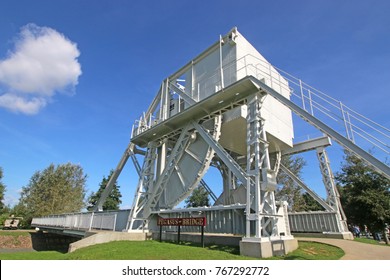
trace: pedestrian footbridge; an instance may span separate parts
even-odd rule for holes
[[[127,223],[130,209],[126,210],[93,212],[75,213],[55,215],[51,215],[32,219],[32,226],[41,230],[59,234],[82,237],[86,236],[87,232],[99,231],[128,232]],[[201,215],[206,217],[207,224],[205,228],[205,233],[218,234],[230,234],[240,236],[245,236],[245,205],[238,205],[229,207],[200,207],[194,208],[178,209],[156,213],[155,216],[161,216],[165,218],[186,217],[195,217]],[[289,226],[289,230],[292,234],[297,233],[306,233],[327,234],[334,237],[338,237],[338,217],[336,212],[324,211],[317,211],[314,212],[288,213]],[[199,232],[199,227],[184,227],[181,232]],[[175,231],[175,228],[167,228],[166,231]]]
[[[48,231],[59,234],[85,237],[86,232],[99,230],[106,231],[115,231],[120,232],[125,229],[130,210],[121,210],[117,211],[89,212],[79,213],[75,213],[52,215],[41,217],[37,217],[33,218],[31,226],[43,231]]]

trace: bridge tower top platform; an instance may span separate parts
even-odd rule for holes
[[[274,67],[238,32],[237,28],[233,28],[227,35],[221,36],[219,40],[176,72],[164,80],[156,96],[148,109],[134,125],[132,131],[132,142],[142,147],[151,141],[164,135],[164,131],[170,131],[187,122],[194,119],[194,111],[203,111],[203,115],[212,115],[214,109],[226,107],[233,99],[237,100],[239,94],[243,94],[243,89],[236,83],[246,77],[252,76],[263,82],[285,97],[289,99],[291,94],[288,81],[280,75]],[[273,98],[266,98],[261,109],[262,118],[267,119],[265,126],[271,150],[292,148],[293,134],[293,128],[291,110]],[[246,154],[245,132],[247,107],[241,106],[224,114],[223,119],[222,133],[220,142],[223,147],[242,155]],[[216,104],[215,97],[216,93],[222,93]],[[192,113],[185,113],[189,108]],[[178,123],[177,115],[181,115]],[[229,92],[223,93],[229,87]]]

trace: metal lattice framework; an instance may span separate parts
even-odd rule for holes
[[[265,120],[261,117],[261,113],[260,109],[263,103],[264,96],[255,95],[248,103],[247,126],[247,179],[246,234],[247,239],[251,237],[250,232],[251,222],[254,221],[255,227],[255,238],[268,237],[278,235],[276,224],[277,215],[276,214],[276,208],[274,192],[276,188],[276,172],[271,169],[268,148],[269,145],[266,138],[265,126],[264,125]]]
[[[340,232],[347,232],[345,215],[342,208],[325,148],[330,145],[330,138],[364,160],[377,171],[390,179],[390,168],[384,163],[366,152],[356,138],[358,125],[352,119],[376,128],[364,134],[372,142],[379,142],[384,153],[389,153],[385,142],[388,137],[388,130],[370,121],[320,92],[271,65],[234,29],[208,49],[178,71],[164,80],[150,106],[133,127],[131,141],[108,184],[96,209],[100,208],[130,156],[140,177],[128,222],[127,230],[154,230],[153,216],[157,214],[169,213],[199,185],[207,186],[203,179],[210,166],[217,167],[221,172],[223,183],[223,193],[215,198],[215,207],[245,205],[245,239],[264,240],[290,235],[290,226],[287,219],[286,208],[275,201],[276,178],[277,172],[284,172],[323,206],[325,212],[335,213],[337,222],[333,230]],[[316,150],[327,195],[326,201],[320,197],[280,162],[281,155],[300,153],[309,150]],[[323,133],[326,137],[293,144],[292,112]],[[321,113],[333,120],[340,120],[347,133],[344,137],[335,125],[321,118]],[[136,154],[144,157],[142,168],[138,162]],[[298,96],[300,101],[293,101]],[[372,136],[379,131],[379,136]],[[271,163],[271,156],[276,161]]]

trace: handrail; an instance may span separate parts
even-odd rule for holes
[[[290,100],[294,103],[332,128],[360,147],[369,152],[375,152],[375,156],[382,159],[380,160],[385,163],[390,154],[390,130],[382,125],[370,119],[350,108],[340,101],[321,91],[309,85],[300,79],[279,68],[272,65],[265,60],[259,58],[251,54],[248,54],[223,66],[223,71],[228,71],[233,69],[237,73],[244,71],[245,75],[250,76],[254,76],[259,80],[263,79],[267,85],[279,92],[286,91],[290,93]],[[196,89],[202,88],[204,92],[214,93],[217,89],[222,89],[221,72],[219,68],[217,70],[203,79],[197,81]],[[150,128],[157,123],[164,121],[157,119],[152,121],[151,116],[143,116],[134,124],[132,135],[135,136]],[[199,101],[199,92],[192,92],[192,99]],[[227,76],[225,74],[225,87],[229,86],[233,81],[226,83]]]
[[[110,230],[115,231],[117,220],[117,211],[105,211],[103,212],[95,212],[73,213],[65,214],[51,215],[40,217],[34,217],[32,221],[31,225],[37,227],[49,227],[66,229],[81,230],[85,230],[85,231],[93,229],[104,230]]]

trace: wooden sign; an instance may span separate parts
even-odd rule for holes
[[[197,217],[195,218],[159,218],[158,221],[158,226],[205,226],[206,224],[206,217]]]

